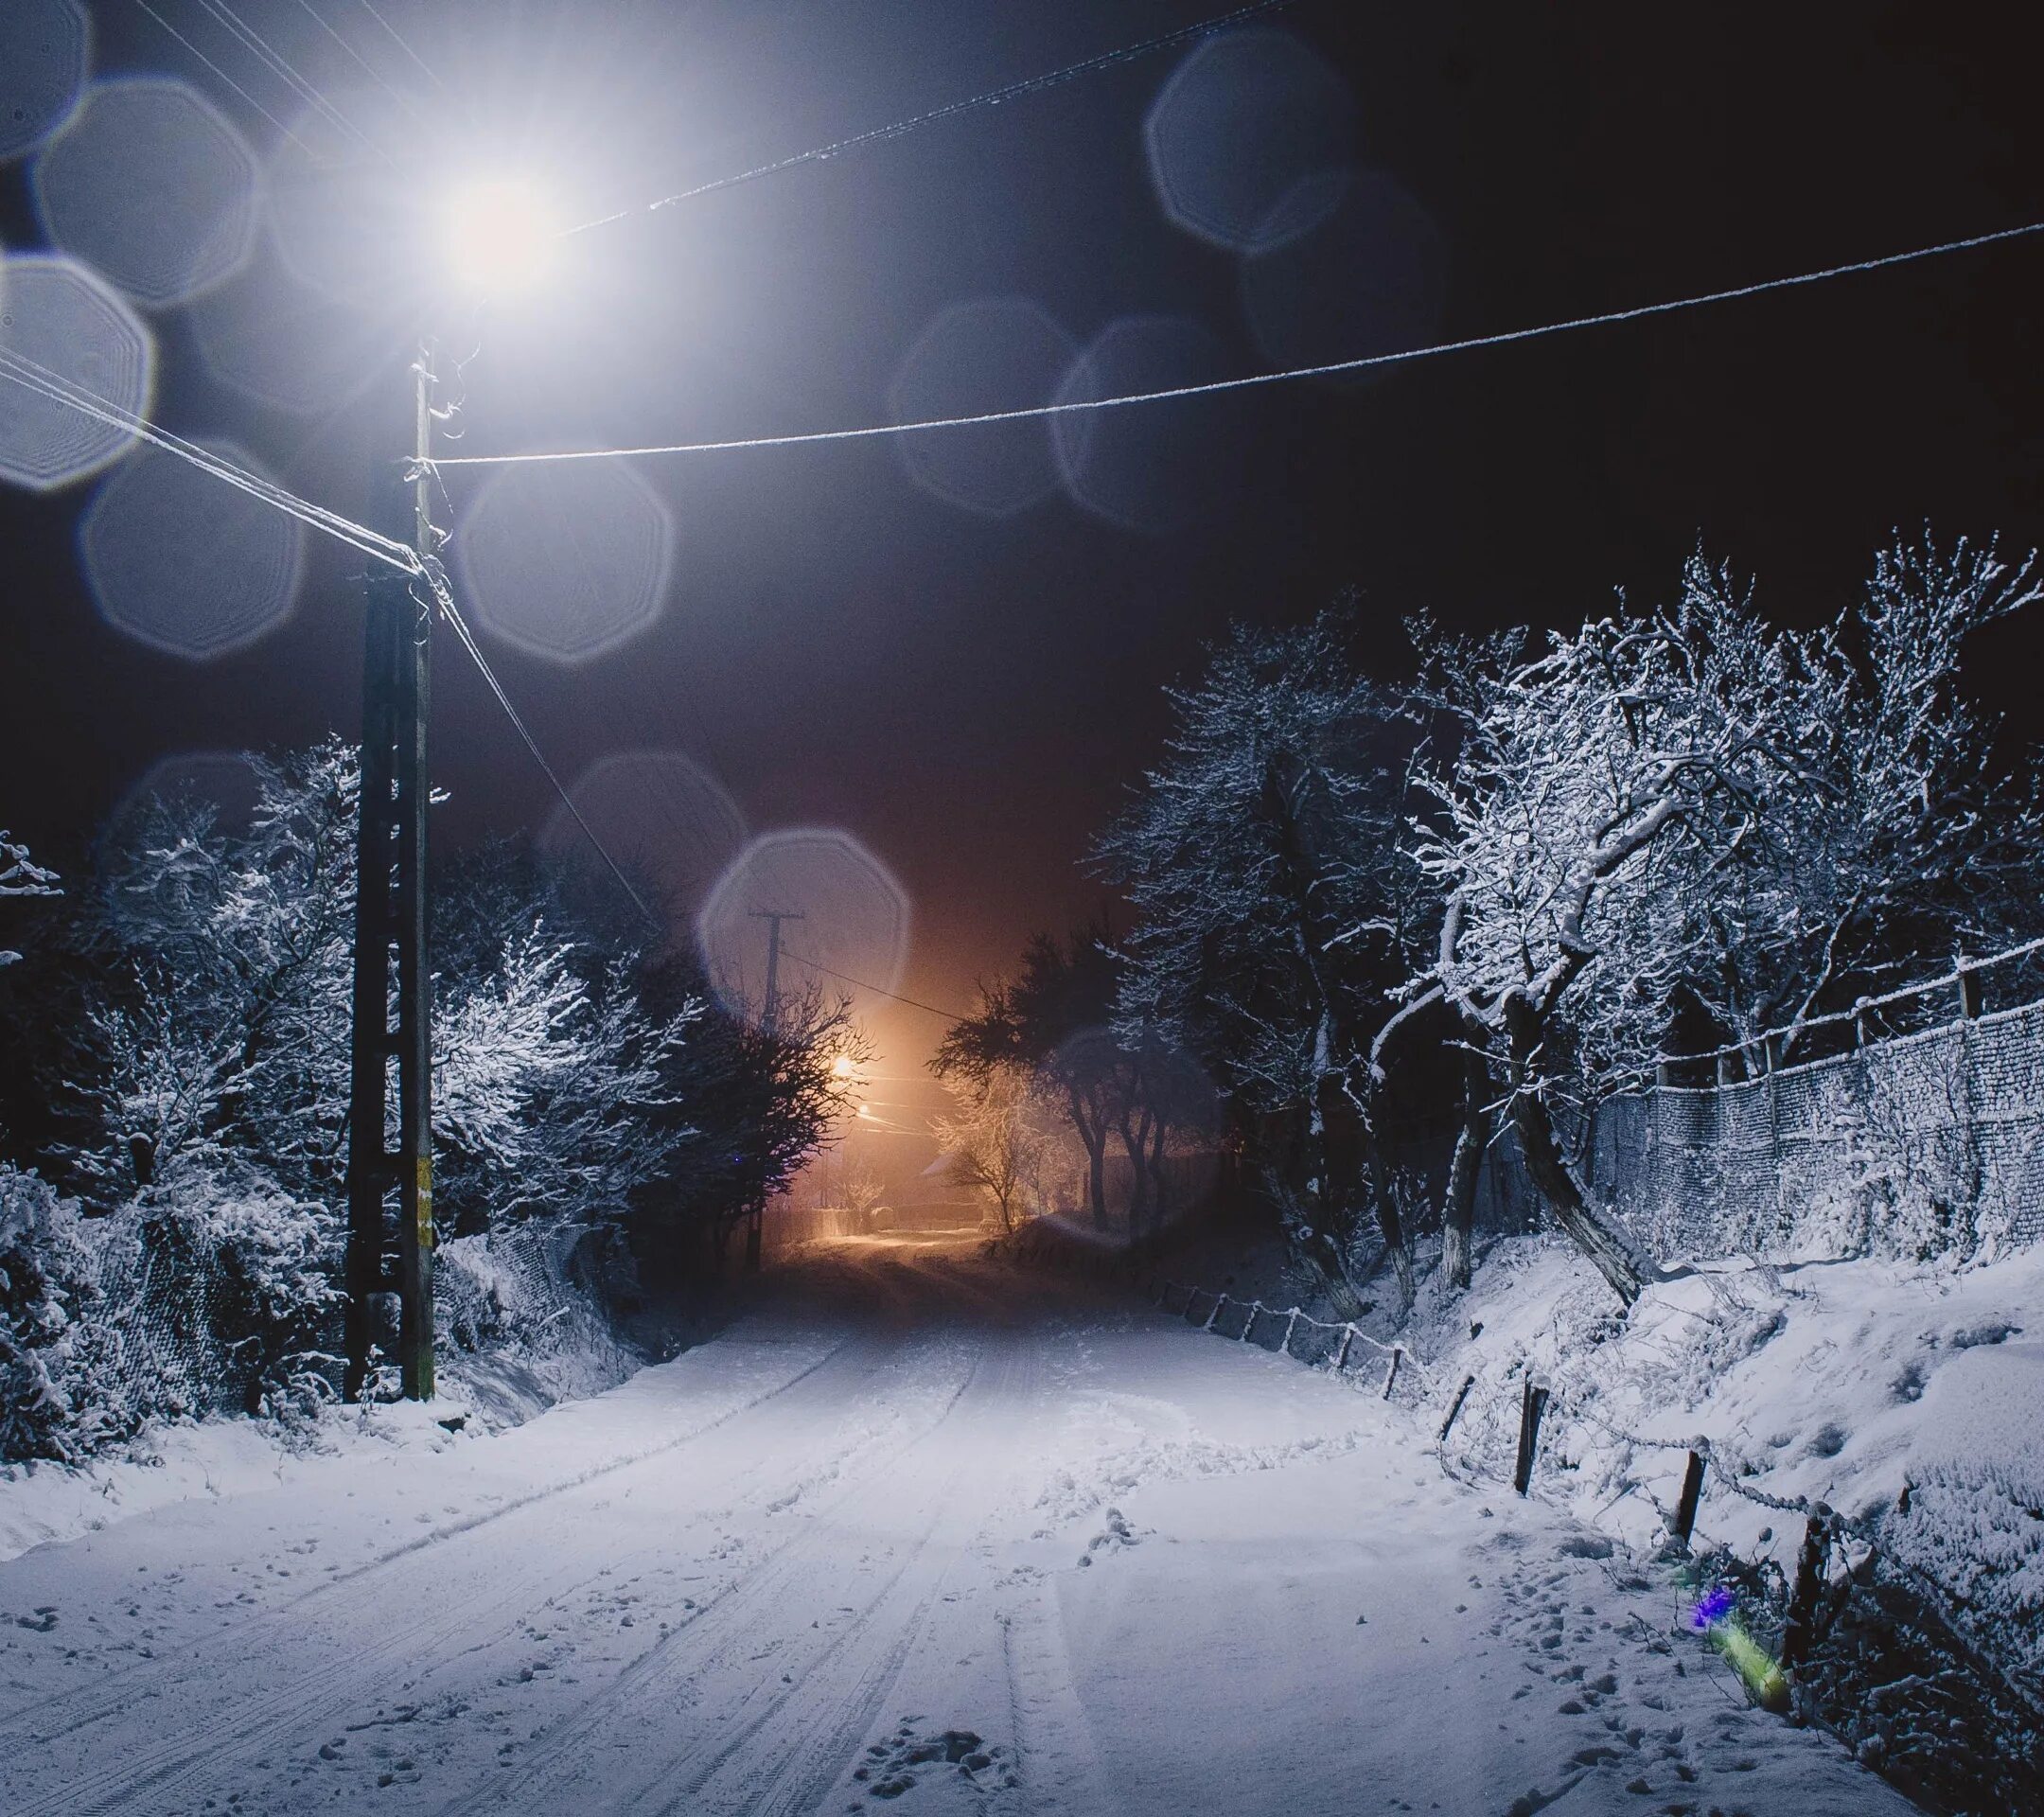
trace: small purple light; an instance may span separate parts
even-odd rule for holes
[[[1698,1603],[1692,1613],[1692,1625],[1699,1632],[1704,1632],[1732,1614],[1735,1597],[1729,1587],[1719,1585],[1709,1591]]]

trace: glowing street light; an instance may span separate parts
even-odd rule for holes
[[[452,273],[467,289],[493,293],[533,287],[547,278],[555,261],[561,231],[560,215],[548,190],[526,176],[505,175],[469,181],[452,192],[449,200],[447,254]]]
[[[833,1076],[840,1080],[846,1080],[854,1075],[855,1068],[849,1056],[839,1055],[835,1061],[832,1068]]]

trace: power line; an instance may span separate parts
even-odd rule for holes
[[[387,94],[417,120],[423,122],[426,118],[413,99],[397,88],[361,55],[361,51],[318,10],[311,0],[298,0],[299,6]]]
[[[140,9],[178,43],[265,120],[309,156],[314,155],[302,140],[209,57],[144,0],[135,0]]]
[[[442,612],[534,759],[593,849],[649,926],[664,933],[666,924],[651,910],[588,822],[489,665],[454,600],[441,565],[435,560],[422,563],[421,571]]]
[[[997,105],[1051,88],[1070,79],[1207,36],[1295,4],[1295,0],[1256,0],[1230,12],[1051,71],[1021,79],[820,147],[707,182],[644,204],[620,210],[562,231],[563,238],[641,214],[650,213],[807,164],[828,161],[849,151],[901,137],[923,127],[980,108]]]
[[[447,93],[446,85],[406,40],[370,0],[359,0],[361,7],[405,54],[437,88]]]
[[[410,548],[300,497],[225,458],[163,430],[14,349],[0,345],[0,376],[62,406],[143,440],[368,556],[409,573],[418,572],[418,558]]]
[[[705,454],[864,440],[1053,417],[1077,413],[1188,399],[1317,378],[1332,377],[1627,322],[1867,273],[2044,233],[2044,221],[2036,221],[1901,252],[1689,296],[1408,349],[1278,371],[1103,398],[1070,400],[952,417],[706,442],[600,450],[449,457],[440,466],[502,466],[678,454]]]
[[[967,1018],[849,976],[788,949],[784,949],[785,956],[816,971],[855,987],[925,1012],[955,1025]]]
[[[196,0],[202,10],[220,25],[301,99],[307,102],[345,136],[351,136],[365,149],[395,167],[395,160],[343,115],[316,85],[305,77],[254,27],[241,19],[224,0]]]

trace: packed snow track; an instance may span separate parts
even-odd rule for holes
[[[722,1337],[501,1437],[449,1436],[443,1450],[326,1458],[271,1490],[167,1506],[0,1564],[0,1806],[12,1817],[141,1812],[1286,1812],[1874,1814],[1912,1808],[1827,1741],[1749,1709],[1724,1667],[1684,1630],[1672,1580],[1506,1488],[1449,1481],[1426,1443],[1428,1422],[1279,1357],[1201,1334],[1123,1298],[992,1261],[966,1237],[835,1244],[774,1273]]]

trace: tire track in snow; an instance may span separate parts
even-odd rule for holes
[[[455,1540],[626,1470],[658,1460],[791,1391],[834,1361],[855,1340],[846,1337],[787,1379],[679,1435],[435,1527],[329,1579],[285,1602],[253,1614],[225,1633],[204,1635],[156,1653],[150,1660],[119,1669],[86,1694],[71,1689],[14,1708],[0,1722],[0,1755],[52,1740],[121,1713],[136,1701],[183,1681],[212,1657],[240,1653],[266,1632],[302,1618],[307,1608],[336,1591],[401,1563],[424,1550]],[[62,1705],[67,1720],[53,1728],[39,1729],[34,1720],[42,1712]]]
[[[709,1738],[715,1756],[704,1769],[702,1743],[655,1765],[651,1780],[619,1801],[614,1790],[588,1787],[586,1768],[605,1736],[631,1726],[659,1731],[696,1685],[727,1671],[731,1682],[749,1682],[747,1650],[758,1647],[762,1632],[753,1623],[784,1609],[784,1592],[802,1572],[819,1569],[835,1583],[831,1553],[843,1536],[834,1523],[874,1485],[895,1495],[894,1475],[877,1485],[877,1477],[932,1438],[950,1420],[979,1372],[984,1351],[978,1351],[936,1415],[884,1456],[868,1462],[814,1517],[814,1525],[776,1549],[758,1570],[669,1633],[541,1738],[538,1750],[508,1773],[442,1807],[442,1817],[466,1817],[504,1808],[581,1811],[595,1798],[610,1808],[667,1808],[665,1799],[643,1805],[658,1791],[700,1768],[708,1775],[789,1703],[802,1685],[766,1691],[766,1706],[731,1738]],[[883,1585],[821,1647],[821,1658],[805,1667],[804,1679],[846,1646],[920,1555],[927,1527]],[[752,1700],[757,1682],[740,1697],[740,1710]]]
[[[271,1690],[234,1704],[229,1720],[194,1740],[195,1728],[181,1720],[154,1747],[66,1780],[61,1791],[34,1803],[9,1805],[9,1817],[97,1817],[97,1813],[142,1808],[204,1773],[232,1774],[290,1731],[329,1732],[344,1714],[371,1701],[387,1701],[392,1685],[420,1680],[434,1667],[516,1630],[517,1617],[618,1571],[621,1562],[613,1557],[592,1572],[585,1561],[535,1580],[514,1573],[483,1603],[441,1579],[432,1585],[445,1599],[418,1619],[393,1627],[385,1622],[374,1641],[364,1644],[351,1632],[334,1639],[331,1663],[309,1672],[283,1673]],[[171,1680],[181,1685],[204,1668],[194,1653],[240,1662],[251,1650],[246,1623],[238,1630],[199,1643],[152,1686],[124,1691],[114,1708],[130,1710],[137,1697],[164,1696]],[[844,1439],[844,1387],[827,1380],[811,1385],[826,1444]],[[858,1341],[849,1339],[779,1388],[748,1404],[755,1407],[813,1378]],[[615,1472],[605,1469],[520,1502],[525,1508]],[[868,1379],[897,1364],[907,1344],[896,1344],[871,1362],[864,1373]],[[273,1632],[280,1618],[335,1586],[326,1585],[261,1620]],[[764,1459],[759,1454],[739,1459],[738,1478],[758,1474]],[[626,1462],[647,1463],[677,1449],[683,1439],[639,1455]],[[55,1732],[69,1735],[112,1712],[103,1708]],[[839,1455],[872,1445],[871,1433],[855,1438]],[[747,1409],[738,1408],[687,1436],[697,1437]],[[414,1544],[390,1558],[415,1557],[422,1548]],[[483,1523],[467,1523],[452,1537],[466,1537]],[[765,1569],[778,1554],[769,1554],[748,1570]],[[760,1495],[782,1487],[779,1479],[760,1486]],[[350,1575],[358,1585],[372,1566]]]

